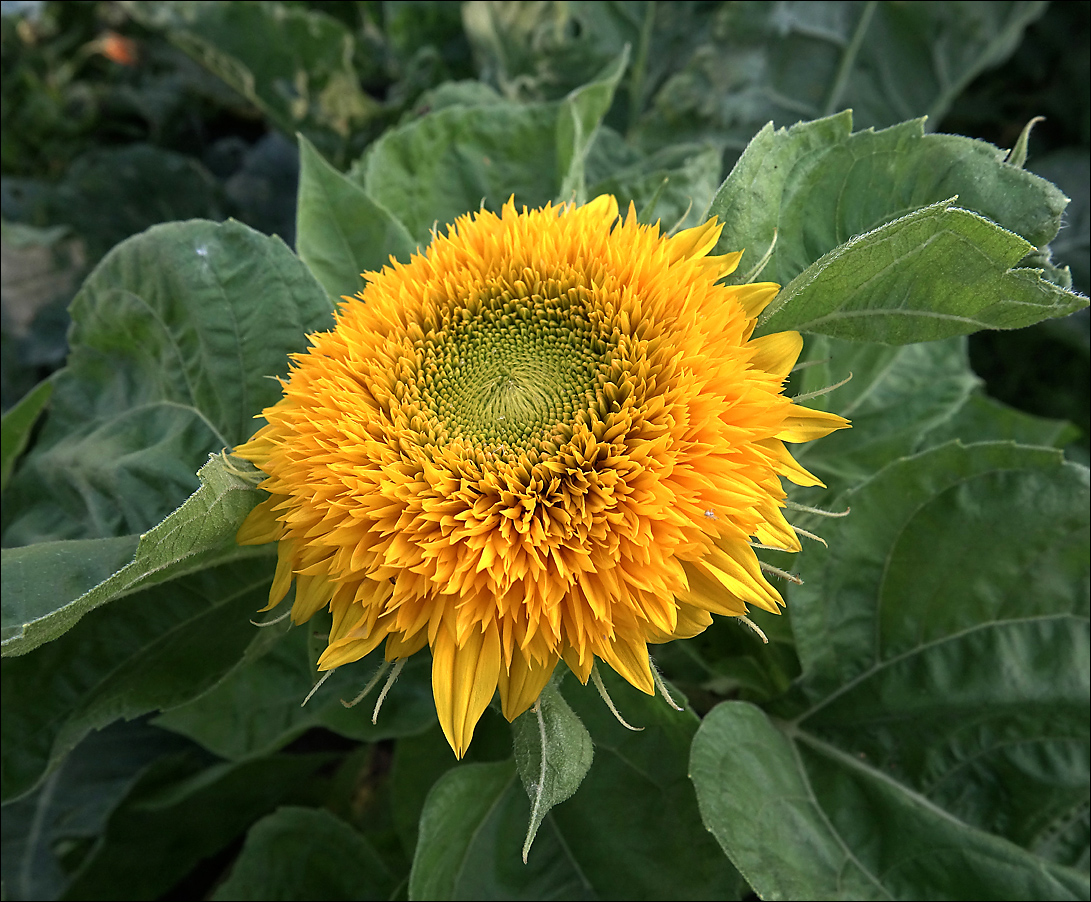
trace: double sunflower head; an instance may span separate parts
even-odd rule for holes
[[[296,356],[281,401],[263,412],[268,423],[234,453],[261,468],[269,498],[255,508],[238,533],[241,544],[279,543],[269,608],[281,602],[295,581],[291,619],[299,624],[328,606],[333,625],[318,667],[329,670],[360,659],[384,642],[387,660],[401,660],[428,646],[432,656],[432,685],[440,724],[456,755],[464,754],[479,719],[498,689],[503,716],[511,720],[533,705],[561,659],[585,683],[598,658],[646,693],[655,688],[647,645],[694,636],[711,624],[711,614],[745,616],[748,604],[775,612],[782,599],[761,573],[754,544],[798,551],[800,542],[784,517],[782,476],[802,486],[819,483],[791,457],[784,443],[809,441],[848,424],[838,416],[797,406],[781,390],[803,344],[797,332],[752,337],[756,317],[778,292],[776,284],[723,285],[741,255],[710,256],[721,232],[714,220],[668,238],[605,195],[589,203],[466,215],[412,260],[366,274],[367,289],[341,306],[332,331],[311,336],[311,350]]]

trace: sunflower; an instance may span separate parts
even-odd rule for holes
[[[670,237],[619,212],[615,199],[604,195],[583,206],[561,205],[463,216],[421,254],[371,273],[359,298],[344,298],[332,331],[310,336],[311,349],[294,357],[282,399],[263,413],[268,423],[234,453],[262,469],[268,498],[254,509],[237,534],[242,545],[278,541],[278,561],[266,611],[282,600],[295,580],[291,620],[300,624],[328,605],[333,625],[318,668],[328,671],[362,658],[384,642],[387,661],[402,661],[428,644],[432,655],[432,685],[440,725],[458,757],[498,688],[504,717],[511,720],[534,704],[561,658],[585,684],[598,658],[647,694],[656,687],[647,646],[701,633],[714,615],[745,616],[748,604],[776,612],[782,602],[757,561],[754,544],[796,551],[800,540],[781,512],[787,503],[780,476],[800,485],[821,484],[795,461],[783,443],[808,441],[849,425],[839,416],[796,406],[781,391],[803,343],[794,331],[752,338],[756,317],[779,290],[776,284],[722,285],[742,254],[710,255],[722,232],[715,219]]]

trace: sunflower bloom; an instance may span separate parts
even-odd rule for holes
[[[295,357],[282,399],[263,413],[268,423],[234,453],[261,468],[269,498],[254,509],[238,533],[243,545],[278,541],[278,561],[267,610],[282,600],[295,580],[291,619],[299,624],[328,605],[333,627],[318,666],[326,671],[360,659],[384,642],[387,660],[401,660],[429,645],[438,720],[456,755],[461,757],[496,690],[509,721],[533,705],[560,659],[585,683],[598,658],[646,694],[655,691],[647,645],[700,634],[716,615],[745,616],[748,604],[776,612],[782,599],[762,574],[753,544],[799,550],[797,535],[785,519],[781,475],[802,486],[821,483],[793,460],[784,443],[809,441],[848,424],[836,415],[795,406],[781,388],[803,345],[797,332],[751,338],[756,317],[778,292],[777,284],[719,285],[742,255],[709,256],[722,230],[713,220],[668,238],[605,195],[583,206],[564,205],[463,216],[422,254],[365,275],[367,288],[341,306],[332,331],[311,336],[311,349]]]

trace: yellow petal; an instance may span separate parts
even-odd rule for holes
[[[500,694],[503,715],[510,722],[532,706],[537,700],[553,672],[559,659],[554,653],[546,662],[530,660],[520,654],[515,654],[512,659],[510,671],[506,672],[501,668],[498,686]]]
[[[775,283],[752,283],[739,286],[733,289],[736,298],[743,308],[747,316],[751,318],[757,317],[772,301],[780,290],[780,286]]]
[[[650,662],[646,643],[642,641],[632,641],[618,636],[612,641],[602,642],[596,653],[620,675],[635,687],[649,695],[655,694],[655,685],[650,666]]]
[[[802,336],[797,332],[787,332],[775,333],[752,339],[747,346],[755,351],[753,366],[782,380],[787,377],[799,356],[803,346]]]
[[[440,725],[456,756],[461,758],[470,744],[476,725],[496,690],[501,668],[501,651],[500,638],[494,623],[484,630],[471,634],[461,648],[457,646],[452,631],[444,627],[438,630],[433,645],[432,686]]]
[[[267,611],[274,607],[282,601],[291,586],[293,575],[294,542],[290,540],[281,540],[277,547],[277,565],[273,581],[270,588],[268,604],[260,610]]]
[[[783,426],[777,437],[783,441],[798,443],[810,441],[824,436],[836,430],[850,427],[849,421],[835,414],[793,405],[790,414],[785,418]]]
[[[276,496],[272,496],[255,506],[247,516],[237,533],[236,538],[237,543],[241,545],[257,545],[279,540],[283,532],[283,527],[273,512],[273,507],[282,500]]]

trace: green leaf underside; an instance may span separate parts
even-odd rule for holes
[[[91,613],[67,632],[28,655],[3,659],[0,714],[5,738],[2,750],[2,796],[6,801],[29,792],[90,731],[123,717],[130,718],[184,703],[208,690],[236,665],[254,635],[249,619],[265,602],[271,575],[267,560],[246,559],[207,569],[129,595]]]
[[[347,824],[325,810],[294,807],[283,807],[259,821],[249,830],[245,844],[228,877],[212,894],[212,900],[246,900],[308,898],[335,899],[390,899],[398,882],[367,839]]]
[[[279,239],[266,237],[241,224],[194,221],[157,226],[119,245],[94,270],[73,302],[68,365],[52,378],[55,389],[41,435],[10,483],[3,502],[6,546],[61,539],[94,538],[143,533],[160,522],[199,486],[195,473],[211,454],[246,440],[257,428],[253,418],[282,394],[279,384],[269,377],[286,375],[289,353],[305,350],[307,333],[330,325],[331,303],[312,275]]]
[[[241,547],[234,538],[245,516],[264,494],[255,487],[254,469],[240,459],[230,464],[223,457],[213,457],[199,472],[201,487],[176,511],[143,536],[41,543],[14,549],[3,549],[3,655],[24,654],[68,631],[85,613],[125,595],[196,571],[246,557],[268,556],[272,547]]]
[[[1056,451],[995,443],[970,446],[948,444],[891,464],[846,496],[853,513],[823,529],[832,550],[810,546],[799,563],[804,583],[791,592],[792,622],[803,672],[792,694],[768,708],[780,721],[741,703],[725,703],[707,717],[694,745],[692,771],[706,824],[762,898],[826,897],[833,898],[1079,898],[1087,895],[1089,751],[1088,723],[1088,476],[1085,468],[1065,463]]]
[[[591,766],[593,754],[591,736],[552,682],[543,691],[534,707],[518,718],[513,724],[515,757],[520,779],[531,802],[531,814],[522,857],[526,861],[535,836],[549,810],[572,796],[579,787]]]

